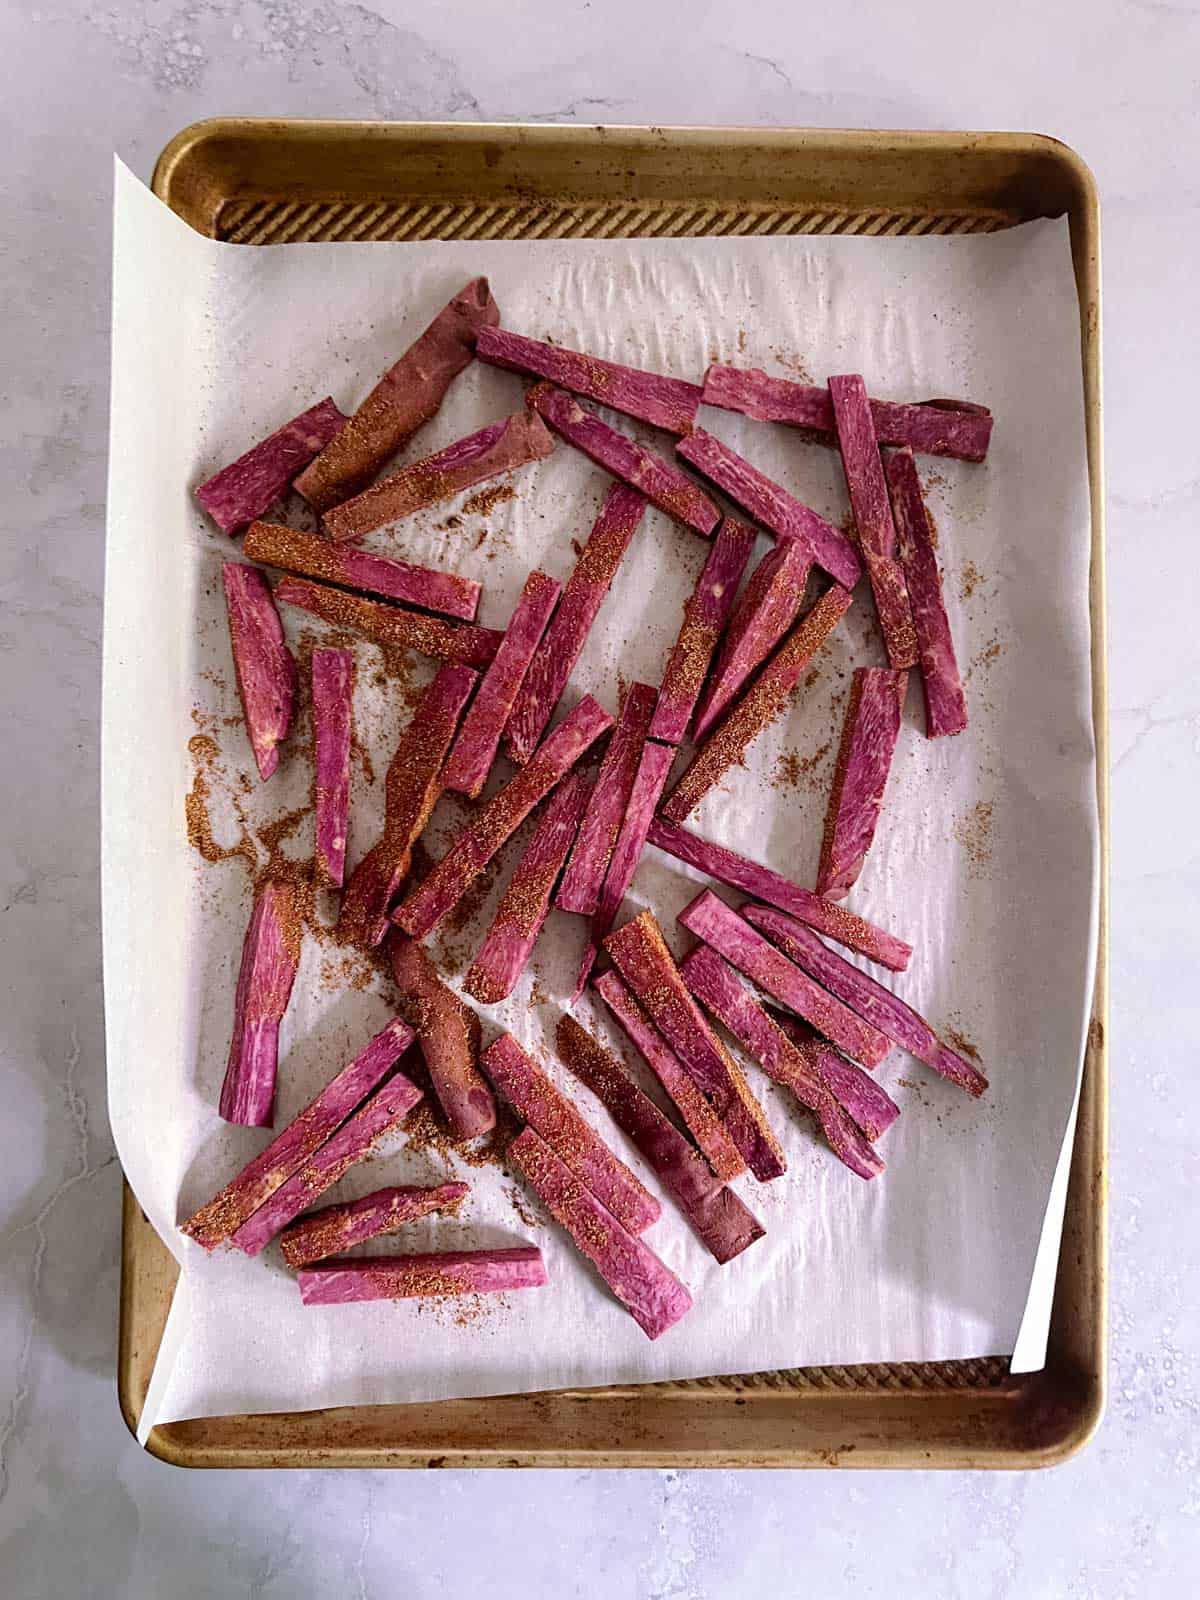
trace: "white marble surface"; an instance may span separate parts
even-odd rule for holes
[[[1200,1574],[1193,1189],[1197,1165],[1182,1113],[1196,1098],[1194,906],[1200,885],[1193,821],[1200,764],[1200,697],[1193,670],[1200,585],[1193,560],[1200,495],[1192,396],[1199,357],[1191,259],[1199,246],[1200,12],[1186,0],[1017,1],[981,12],[947,0],[840,8],[818,16],[797,5],[540,1],[416,6],[395,0],[159,0],[152,4],[0,0],[2,405],[0,980],[5,1101],[0,1144],[0,1591],[17,1599],[360,1596],[488,1592],[685,1600],[766,1592],[1048,1600],[1153,1596]],[[142,1455],[123,1430],[114,1396],[119,1177],[105,1124],[97,885],[98,666],[106,414],[110,153],[115,147],[144,175],[171,133],[203,115],[236,111],[408,118],[516,118],[1039,129],[1073,143],[1097,172],[1104,201],[1114,776],[1113,1366],[1109,1418],[1088,1451],[1051,1475],[978,1477],[690,1474],[193,1475],[173,1472]]]

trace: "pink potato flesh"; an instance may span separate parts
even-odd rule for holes
[[[278,746],[289,732],[296,705],[298,676],[295,661],[284,642],[282,625],[271,592],[263,575],[257,568],[234,562],[224,562],[222,572],[234,666],[246,729],[261,779],[265,781],[278,769],[279,757]]]
[[[409,873],[413,844],[423,830],[443,789],[445,759],[463,710],[478,680],[477,674],[465,666],[443,665],[422,695],[396,747],[386,775],[384,833],[378,843],[358,862],[343,895],[336,931],[338,941],[371,950],[381,943],[390,925],[391,907]]]
[[[486,672],[474,702],[463,723],[446,768],[445,787],[474,798],[482,791],[493,765],[503,731],[562,592],[562,585],[541,571],[531,572],[496,653]]]
[[[491,924],[464,982],[465,990],[482,1004],[492,1005],[509,996],[526,967],[549,911],[551,894],[575,835],[590,793],[587,775],[577,771],[568,776],[551,798],[511,878]]]
[[[693,592],[685,604],[682,624],[663,676],[650,733],[651,737],[670,744],[679,744],[684,737],[734,601],[757,535],[754,529],[731,518],[724,519]]]
[[[887,452],[884,464],[898,537],[898,553],[907,582],[918,647],[926,712],[926,734],[931,738],[956,735],[967,727],[967,708],[942,591],[942,582],[934,548],[933,533],[911,449]]]
[[[358,1055],[342,1068],[307,1106],[209,1202],[181,1225],[182,1231],[210,1252],[230,1237],[276,1189],[297,1171],[375,1089],[413,1041],[413,1031],[398,1017],[377,1034]]]
[[[530,762],[457,833],[443,857],[420,884],[411,889],[392,919],[414,938],[424,938],[454,906],[533,809],[554,788],[594,742],[612,725],[612,718],[589,696],[585,696],[542,744]]]
[[[301,919],[297,890],[289,882],[266,880],[257,891],[243,947],[235,995],[233,1033],[220,1100],[220,1115],[226,1122],[251,1127],[272,1125],[278,1057],[279,1027],[289,1001],[299,962],[301,941]]]
[[[286,493],[293,480],[341,429],[348,420],[328,396],[262,440],[196,488],[195,497],[223,532],[233,536],[262,516]]]
[[[781,952],[902,1048],[977,1097],[988,1087],[986,1077],[942,1043],[927,1022],[913,1009],[877,981],[824,945],[811,930],[772,908],[745,907],[742,914],[777,946]]]
[[[910,446],[914,451],[978,462],[985,458],[994,420],[988,408],[965,401],[933,399],[907,405],[871,399],[869,403],[877,441],[882,445]],[[739,369],[714,363],[705,374],[702,402],[762,420],[796,426],[827,437],[824,441],[832,446],[837,440],[834,412],[828,389],[773,377],[758,369]]]
[[[556,1028],[556,1049],[562,1062],[598,1099],[663,1182],[693,1230],[720,1264],[730,1261],[763,1235],[765,1230],[737,1195],[715,1176],[702,1155],[629,1076],[622,1065],[570,1016],[563,1014]]]
[[[834,584],[789,633],[772,658],[761,669],[746,692],[704,741],[662,807],[663,818],[680,824],[733,766],[744,762],[745,754],[755,739],[787,710],[810,662],[827,640],[851,604],[850,591]]]
[[[685,434],[692,428],[701,397],[700,385],[608,361],[555,344],[544,343],[498,327],[479,330],[475,350],[480,361],[541,379],[674,434]]]
[[[705,889],[679,914],[678,921],[769,994],[800,1015],[847,1054],[870,1068],[879,1065],[891,1050],[891,1041],[878,1029],[819,986],[775,948],[751,925],[710,891]]]
[[[776,1138],[734,1059],[709,1026],[681,976],[653,914],[647,910],[607,937],[605,945],[633,994],[721,1118],[752,1173],[763,1183],[777,1177],[786,1170],[786,1160]]]
[[[503,1034],[484,1053],[482,1065],[497,1090],[612,1216],[633,1234],[641,1233],[658,1220],[662,1208],[626,1164],[617,1157],[568,1099],[563,1096],[511,1035]]]
[[[507,1160],[514,1171],[538,1196],[652,1341],[660,1337],[689,1310],[693,1301],[687,1289],[639,1237],[629,1232],[614,1218],[533,1130],[527,1127],[509,1147]]]
[[[917,664],[918,654],[912,611],[902,567],[896,555],[896,532],[872,418],[862,377],[853,374],[830,377],[829,389],[835,415],[838,440],[853,514],[873,593],[890,665],[895,669],[908,669]]]
[[[533,1246],[328,1260],[301,1270],[297,1275],[303,1304],[310,1307],[367,1301],[418,1298],[441,1298],[470,1294],[506,1292],[543,1286],[548,1280],[540,1250]]]
[[[377,601],[308,580],[285,577],[276,584],[275,600],[303,609],[332,625],[335,629],[356,632],[380,646],[414,650],[440,660],[479,669],[489,666],[504,636],[498,631],[472,624],[457,624],[436,616]]]
[[[626,691],[617,722],[610,739],[572,853],[554,902],[562,910],[590,916],[594,913],[636,776],[642,750],[654,710],[657,691],[651,685],[634,682]]]
[[[686,473],[669,461],[604,423],[598,416],[582,407],[569,393],[544,382],[530,391],[526,400],[555,432],[608,472],[684,526],[705,537],[710,537],[722,517],[719,508]]]
[[[857,668],[853,674],[823,834],[816,883],[817,892],[834,900],[843,899],[859,878],[877,828],[889,773],[900,731],[908,673],[886,668]]]
[[[537,416],[525,410],[495,422],[423,459],[407,465],[352,498],[325,512],[323,525],[333,541],[359,540],[367,534],[482,482],[510,473],[518,468],[551,454],[556,442]]]
[[[470,1139],[491,1131],[496,1121],[495,1099],[479,1070],[481,1027],[479,1015],[443,982],[427,952],[417,942],[393,930],[388,949],[401,1012],[414,1029],[441,1108],[457,1138]]]
[[[358,492],[439,408],[454,378],[472,362],[478,330],[499,323],[500,314],[485,277],[472,280],[444,306],[417,341],[388,369],[351,418],[295,482],[294,486],[319,513]]]
[[[644,514],[646,499],[619,483],[611,488],[560,599],[559,604],[521,685],[505,728],[505,748],[512,761],[522,766],[530,759],[552,717],[598,613]]]
[[[327,1258],[367,1240],[397,1231],[412,1222],[437,1211],[455,1211],[470,1191],[465,1183],[449,1182],[435,1187],[403,1186],[379,1189],[355,1201],[329,1206],[301,1217],[287,1228],[281,1236],[281,1252],[286,1263],[294,1269]]]
[[[593,985],[627,1036],[651,1068],[716,1177],[724,1183],[746,1172],[746,1164],[724,1124],[699,1086],[635,999],[619,973],[612,969],[595,978]]]
[[[747,989],[735,972],[714,950],[702,945],[691,952],[680,968],[693,993],[770,1077],[788,1087],[802,1104],[816,1114],[830,1147],[843,1163],[862,1178],[870,1180],[884,1170],[884,1164],[841,1103],[821,1073],[815,1070]]]
[[[635,780],[592,923],[590,937],[581,962],[571,1003],[578,1000],[585,988],[600,947],[615,922],[626,894],[632,885],[657,805],[675,757],[674,747],[646,740]]]
[[[247,1255],[256,1255],[309,1204],[337,1182],[355,1164],[367,1158],[380,1138],[400,1124],[421,1098],[421,1091],[403,1074],[397,1071],[322,1145],[299,1166],[232,1235],[232,1243]]]
[[[318,882],[328,887],[341,888],[344,876],[349,814],[350,761],[353,726],[354,657],[348,650],[313,650],[311,662],[315,789],[315,840],[314,871]]]
[[[677,453],[758,522],[780,538],[801,541],[812,559],[838,583],[853,589],[862,573],[862,563],[854,544],[834,526],[789,493],[714,436],[698,429],[677,445]]]
[[[821,897],[764,866],[658,817],[653,820],[647,839],[650,844],[717,881],[785,911],[840,944],[894,970],[904,971],[912,955],[912,946],[850,912],[836,902]]]
[[[803,603],[812,562],[808,547],[799,540],[780,540],[757,566],[729,623],[713,670],[697,709],[693,738],[700,743],[734,702],[755,670],[766,660],[796,620]]]
[[[242,550],[247,557],[296,575],[360,591],[368,595],[436,612],[461,620],[474,621],[483,587],[473,580],[334,542],[321,536],[258,520],[247,531]]]

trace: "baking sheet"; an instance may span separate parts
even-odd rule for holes
[[[196,236],[117,169],[113,432],[105,673],[104,849],[106,982],[113,1128],[131,1186],[185,1268],[143,1420],[604,1383],[827,1362],[946,1359],[1013,1350],[1024,1312],[1021,1364],[1041,1364],[1060,1212],[1030,1279],[1078,1075],[1093,961],[1096,846],[1086,592],[1088,525],[1077,314],[1065,221],[968,239],[783,239],[230,247]],[[546,1252],[553,1288],[462,1313],[408,1305],[306,1313],[276,1260],[199,1259],[173,1228],[264,1140],[215,1118],[234,978],[249,896],[242,868],[198,866],[182,826],[197,716],[222,749],[218,794],[251,765],[235,712],[217,579],[229,545],[192,508],[188,487],[324,391],[349,406],[465,277],[486,270],[511,326],[687,376],[717,358],[812,374],[862,369],[874,394],[963,393],[990,403],[999,419],[988,466],[924,462],[975,720],[962,740],[927,744],[914,691],[883,832],[851,905],[913,939],[921,955],[896,987],[940,1026],[958,1029],[980,1049],[994,1089],[978,1106],[898,1054],[883,1076],[907,1113],[886,1139],[887,1177],[865,1186],[832,1161],[786,1101],[753,1073],[792,1162],[786,1179],[741,1188],[769,1235],[726,1269],[711,1263],[669,1207],[650,1239],[695,1292],[696,1309],[660,1343],[650,1346],[551,1226],[526,1223],[497,1171],[468,1169],[473,1206],[459,1223],[422,1226],[413,1246],[534,1239]],[[841,694],[851,665],[883,658],[862,600],[801,703],[694,824],[804,880],[814,868]],[[481,517],[450,503],[410,522],[391,547],[483,578],[483,622],[502,624],[530,564],[565,577],[607,483],[565,447],[521,476],[518,496]],[[705,546],[650,511],[571,684],[613,703],[616,674],[656,679]],[[385,994],[339,983],[335,952],[311,942],[284,1029],[279,1118],[286,1119],[389,1014]],[[788,433],[709,410],[705,423],[836,521],[847,511],[837,457]],[[555,914],[526,986],[489,1016],[535,1047],[546,1035],[578,953],[580,924]],[[520,380],[482,368],[466,374],[420,441],[421,454],[519,404]],[[377,673],[378,652],[362,647],[357,713],[379,776],[404,715],[403,687]],[[652,904],[666,925],[695,889],[684,870],[648,852],[628,905]],[[435,1177],[442,1161],[397,1143],[338,1192]],[[308,773],[300,758],[244,803],[271,815],[304,801]],[[356,774],[351,854],[373,840],[381,797]],[[511,849],[490,897],[442,954],[464,967],[515,856]],[[310,625],[295,612],[285,619],[294,639]]]

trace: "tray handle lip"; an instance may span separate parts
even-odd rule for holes
[[[464,144],[492,139],[519,140],[537,145],[553,138],[585,142],[597,136],[653,136],[665,143],[700,143],[720,136],[739,143],[758,138],[841,143],[869,150],[882,146],[895,150],[957,149],[965,136],[977,147],[1045,157],[1060,167],[1071,182],[1083,211],[1098,221],[1100,192],[1092,169],[1075,148],[1051,134],[1013,130],[976,130],[821,128],[796,125],[776,127],[747,124],[654,125],[629,123],[596,124],[556,122],[471,122],[329,118],[300,118],[222,115],[197,120],[178,131],[163,148],[154,165],[150,188],[165,203],[203,147],[250,132],[260,134],[267,130],[302,138],[339,131],[387,140],[402,137],[406,131]]]

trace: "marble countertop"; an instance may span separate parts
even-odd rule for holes
[[[1193,670],[1200,578],[1172,554],[1194,547],[1200,494],[1192,392],[1199,360],[1191,251],[1200,245],[1199,10],[1187,0],[1094,0],[1055,7],[1023,0],[977,13],[947,0],[822,12],[756,0],[734,7],[600,0],[465,0],[440,8],[391,0],[2,0],[0,280],[9,317],[4,350],[0,672],[0,965],[5,1114],[0,1120],[0,1590],[16,1599],[363,1596],[489,1593],[678,1600],[804,1589],[823,1596],[1145,1597],[1200,1573],[1196,1322],[1186,1308],[1200,1253],[1189,1224],[1197,1166],[1181,1107],[1195,1091],[1195,915],[1200,875],[1193,820],[1200,769],[1200,695]],[[120,1178],[106,1124],[98,898],[98,729],[112,150],[146,176],[170,135],[201,116],[240,112],[327,116],[1029,129],[1056,134],[1080,151],[1098,176],[1104,208],[1113,786],[1112,1372],[1108,1419],[1086,1452],[1049,1475],[683,1474],[179,1474],[144,1456],[123,1429],[114,1394]]]

